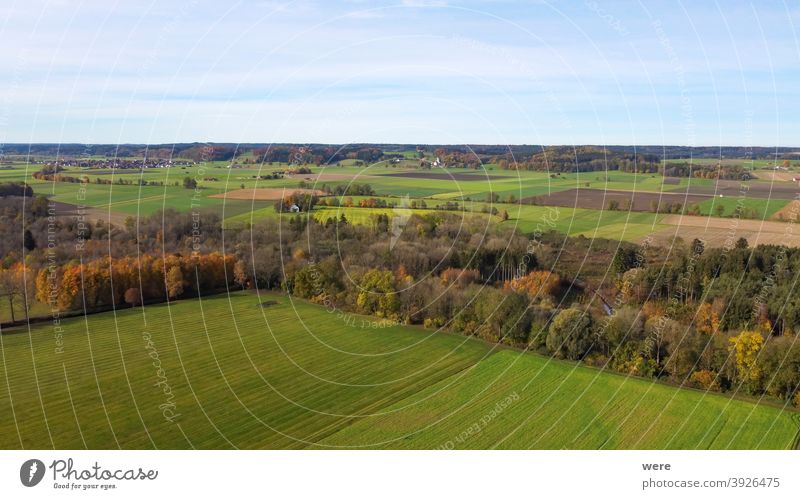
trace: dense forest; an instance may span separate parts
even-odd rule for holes
[[[664,164],[663,173],[664,177],[690,177],[716,179],[735,180],[750,180],[752,176],[743,165],[715,165],[692,162],[681,162]]]
[[[612,152],[600,147],[586,146],[577,147],[546,147],[540,152],[527,156],[523,156],[507,154],[493,159],[501,169],[514,169],[559,172],[582,172],[615,170],[639,173],[655,173],[659,171],[661,160],[659,156],[651,154],[643,154],[635,152]]]

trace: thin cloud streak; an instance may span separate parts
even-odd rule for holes
[[[114,142],[121,136],[128,142],[194,141],[201,135],[212,140],[342,142],[353,136],[380,142],[456,142],[597,143],[602,136],[608,143],[688,143],[683,103],[690,102],[697,144],[736,143],[744,137],[744,124],[752,128],[751,141],[759,145],[798,145],[800,59],[792,25],[797,15],[780,4],[758,4],[760,23],[771,28],[763,36],[747,26],[749,3],[726,5],[724,28],[718,10],[704,6],[686,6],[687,11],[650,5],[647,12],[616,2],[561,3],[499,2],[240,2],[224,17],[218,4],[206,0],[156,6],[147,14],[134,2],[122,1],[109,16],[105,2],[30,2],[0,9],[3,50],[0,63],[9,70],[0,75],[0,88],[13,95],[6,106],[7,127],[0,131],[0,141]],[[343,115],[337,128],[314,126],[323,115]],[[110,16],[102,26],[91,20]],[[75,17],[68,30],[62,19]],[[75,89],[66,103],[64,89]],[[688,24],[704,27],[695,34]],[[358,104],[359,113],[345,113]],[[387,120],[401,126],[384,127]]]

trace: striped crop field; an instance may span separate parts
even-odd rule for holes
[[[337,447],[421,448],[787,448],[794,445],[797,432],[797,413],[770,406],[662,385],[494,346],[466,337],[380,322],[376,319],[343,313],[274,293],[239,292],[62,320],[58,327],[46,322],[0,336],[0,448],[203,448],[314,448]]]

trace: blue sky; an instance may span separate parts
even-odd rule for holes
[[[691,1],[621,2],[601,0],[555,1],[240,1],[8,1],[0,5],[0,90],[0,142],[164,143],[198,141],[237,142],[356,142],[546,144],[635,144],[800,146],[800,6],[795,2],[703,2]]]

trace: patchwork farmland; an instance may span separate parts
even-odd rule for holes
[[[535,231],[540,224],[541,207],[556,206],[561,209],[556,230],[571,236],[604,237],[626,241],[640,241],[650,235],[666,241],[675,219],[663,222],[665,215],[676,211],[715,218],[784,221],[789,202],[800,192],[796,182],[791,181],[791,172],[776,177],[773,170],[755,171],[757,178],[746,182],[672,177],[616,171],[568,173],[503,170],[492,164],[486,164],[482,170],[448,169],[419,170],[412,161],[383,163],[356,165],[351,162],[324,166],[308,173],[284,174],[292,166],[284,163],[230,166],[229,162],[209,162],[201,168],[197,165],[139,171],[66,167],[63,174],[84,177],[85,183],[42,181],[31,176],[38,169],[23,162],[0,172],[3,181],[27,181],[39,193],[56,202],[64,216],[74,215],[76,205],[84,205],[86,215],[121,225],[127,217],[147,216],[164,209],[215,213],[232,225],[250,224],[277,216],[271,206],[284,194],[299,191],[325,195],[325,190],[363,184],[371,185],[376,197],[396,206],[406,199],[424,201],[428,210],[453,209],[445,203],[458,203],[459,208],[482,217],[487,212],[508,212],[509,219],[504,221],[495,216],[494,221],[513,226],[524,232]],[[390,210],[354,206],[335,210],[353,223],[372,224],[378,214],[393,215]],[[714,222],[705,225],[702,234],[695,229],[681,233],[681,237],[702,236],[712,247],[725,239],[727,224]],[[756,245],[759,241],[745,222],[739,236]],[[322,206],[314,216],[322,222],[332,215],[331,208]],[[184,179],[196,179],[197,189],[182,186]],[[764,233],[759,242],[766,243],[775,240]]]

